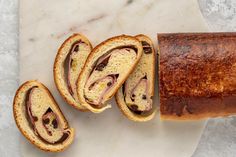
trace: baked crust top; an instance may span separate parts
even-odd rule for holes
[[[181,33],[179,34],[158,34],[158,41],[160,52],[160,72],[159,70],[160,78],[160,91],[161,113],[163,115],[170,115],[178,117],[186,115],[202,115],[194,117],[203,118],[210,116],[220,116],[222,112],[235,112],[236,108],[236,101],[233,99],[236,94],[236,33]],[[228,100],[225,102],[230,97],[234,100]],[[229,106],[231,109],[228,111]]]

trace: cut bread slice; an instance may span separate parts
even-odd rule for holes
[[[153,44],[150,38],[144,35],[136,35],[138,36],[135,36],[142,44],[143,49],[143,53],[141,58],[135,69],[117,92],[115,96],[118,106],[124,115],[131,120],[135,121],[139,121],[142,122],[150,120],[154,117],[156,112],[156,108],[153,104],[154,89],[155,65],[155,51],[153,45]]]
[[[16,123],[19,129],[24,136],[33,144],[39,148],[45,151],[58,152],[63,150],[69,146],[73,142],[74,136],[74,129],[70,127],[59,107],[50,92],[44,85],[37,81],[28,81],[22,84],[16,92],[13,104],[13,112]]]
[[[88,39],[82,35],[80,34],[75,34],[71,36],[61,45],[59,49],[55,59],[54,66],[54,77],[55,83],[61,95],[65,100],[66,102],[74,107],[79,110],[84,111],[87,109],[81,105],[78,101],[78,99],[76,89],[78,77],[81,71],[88,56],[92,49],[92,47]]]
[[[112,98],[112,97],[121,86],[128,76],[132,71],[138,62],[142,54],[142,46],[140,42],[134,37],[125,35],[121,35],[109,39],[96,46],[93,50],[89,56],[81,73],[80,73],[77,85],[77,91],[79,100],[86,108],[95,113],[99,113],[112,106],[106,104],[107,101]]]

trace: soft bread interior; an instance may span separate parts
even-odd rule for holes
[[[32,115],[37,119],[34,123],[36,130],[37,128],[37,133],[47,141],[51,143],[54,143],[62,138],[64,131],[68,129],[68,125],[64,122],[64,120],[62,116],[58,116],[55,113],[56,110],[58,112],[55,106],[54,105],[53,106],[54,102],[46,92],[39,88],[33,88],[30,93],[30,97],[31,109]],[[62,122],[59,125],[58,122]],[[46,126],[49,129],[45,129]]]
[[[154,95],[154,85],[155,79],[154,81],[155,69],[155,51],[153,45],[153,44],[150,38],[144,35],[139,35],[135,37],[141,42],[144,41],[149,44],[152,52],[147,52],[147,51],[144,46],[144,51],[141,58],[139,62],[132,73],[129,76],[122,87],[120,88],[116,94],[116,100],[119,107],[125,116],[132,120],[137,121],[146,121],[151,120],[154,116],[156,112],[156,106],[153,105],[152,99]],[[130,109],[134,106],[136,111],[143,111],[148,110],[148,112],[137,113]],[[148,100],[149,98],[150,102]],[[144,78],[146,79],[141,79]]]
[[[17,91],[14,100],[13,108],[14,116],[17,125],[19,129],[26,138],[32,143],[41,149],[47,151],[61,151],[63,150],[72,143],[74,136],[74,129],[69,127],[68,123],[63,115],[54,99],[49,91],[45,86],[40,83],[36,81],[28,81],[21,86]],[[53,128],[48,126],[52,136],[48,135],[42,125],[42,116],[48,109],[49,107],[56,116],[58,120],[57,129],[50,129]],[[34,120],[35,124],[32,124],[30,119],[28,116],[27,99],[27,95],[30,89],[31,89],[31,110]],[[68,133],[67,138],[61,142],[56,143],[62,136],[62,130]],[[41,137],[46,138],[47,142]],[[31,126],[34,125],[35,127]]]
[[[93,112],[98,113],[110,107],[111,106],[106,104],[106,101],[110,99],[116,92],[131,72],[140,59],[142,52],[142,47],[139,41],[135,38],[130,36],[123,35],[121,36],[113,37],[103,42],[96,47],[94,49],[89,56],[81,73],[78,80],[77,89],[78,97],[81,103],[88,109]],[[98,91],[107,90],[103,97],[101,102],[102,106],[98,107],[90,104],[87,99],[93,99],[94,102],[99,96],[96,95]],[[108,85],[107,79],[103,79],[106,76],[110,75],[108,74],[116,75],[115,82],[109,89],[105,89]],[[106,60],[108,56],[110,61],[107,61],[107,65],[101,68],[102,70],[97,69],[99,66],[100,60]],[[88,88],[89,90],[88,84],[92,90],[94,89],[93,93],[89,93]],[[95,88],[93,85],[93,89],[90,85],[94,82]],[[97,82],[95,81],[100,80]]]
[[[77,83],[79,75],[81,71],[88,56],[92,49],[92,47],[88,39],[82,35],[80,34],[74,34],[65,41],[59,49],[55,60],[54,67],[54,78],[57,88],[58,89],[60,93],[67,102],[68,103],[74,107],[80,110],[86,110],[86,108],[79,103],[76,90]]]
[[[119,74],[119,76],[116,81],[120,81],[121,78],[120,75],[121,74],[125,72],[127,67],[128,68],[131,67],[134,63],[136,59],[136,53],[134,50],[130,49],[117,49],[115,50],[114,50],[109,58],[109,60],[108,64],[104,67],[102,71],[94,70],[94,71],[90,76],[86,84],[87,85],[91,84],[92,83],[99,78],[103,78],[110,74]],[[84,95],[88,98],[92,99],[93,100],[98,100],[100,95],[102,94],[103,90],[107,88],[107,84],[113,80],[106,79],[108,80],[104,79],[100,81],[98,81],[98,82],[95,86],[94,90],[89,90],[89,87],[85,88]],[[108,92],[107,95],[104,95],[104,99],[102,101],[103,104],[105,99],[106,100],[107,98]]]
[[[78,46],[78,51],[75,51],[70,54],[70,58],[69,65],[67,80],[68,78],[68,83],[72,91],[72,96],[78,103],[78,99],[76,89],[76,84],[78,80],[79,73],[80,73],[88,56],[91,51],[91,48],[88,43],[80,43]]]

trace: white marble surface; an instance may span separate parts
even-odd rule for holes
[[[112,108],[100,114],[85,113],[77,112],[62,100],[55,86],[52,74],[54,58],[59,45],[70,35],[75,32],[79,32],[87,36],[93,46],[107,38],[115,35],[124,34],[128,34],[133,35],[143,33],[152,38],[156,45],[156,32],[194,32],[198,31],[203,32],[208,31],[206,24],[200,12],[198,4],[196,0],[183,0],[179,1],[171,0],[138,0],[134,1],[121,0],[117,1],[97,0],[90,1],[76,0],[65,1],[51,0],[45,5],[42,1],[34,0],[20,0],[20,53],[19,57],[20,69],[19,77],[21,83],[30,79],[37,79],[43,82],[50,90],[57,101],[70,124],[76,130],[75,139],[72,146],[64,152],[56,155],[54,157],[68,156],[73,157],[77,156],[88,157],[98,156],[105,157],[116,157],[125,156],[131,154],[136,157],[142,157],[146,155],[150,157],[176,157],[177,154],[182,157],[188,157],[192,155],[196,148],[205,126],[205,121],[189,122],[182,122],[178,123],[174,122],[162,121],[157,116],[151,121],[144,123],[135,123],[128,120],[119,111],[115,102],[111,100],[110,103]],[[22,138],[21,147],[23,157],[49,157],[50,153],[46,155],[31,145]],[[157,94],[155,94],[153,99],[158,100]],[[94,151],[89,151],[92,147]],[[33,8],[33,12],[29,13]],[[157,101],[153,102],[157,105]],[[137,151],[144,148],[142,151]]]
[[[14,124],[12,113],[12,99],[14,92],[17,87],[18,77],[18,68],[17,59],[18,41],[17,43],[18,35],[18,16],[17,14],[18,4],[17,0],[0,0],[0,140],[0,157],[15,157],[19,156],[18,138],[19,134]],[[192,156],[197,157],[213,156],[218,157],[232,157],[236,155],[236,118],[224,118],[222,119],[214,119],[209,121],[195,154]],[[199,0],[202,12],[212,31],[236,31],[236,9],[236,2],[232,0]]]

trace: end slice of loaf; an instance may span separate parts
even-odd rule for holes
[[[77,91],[79,100],[81,104],[94,113],[99,113],[112,106],[106,104],[107,101],[113,97],[113,96],[123,83],[134,68],[138,62],[142,54],[142,46],[140,42],[134,37],[125,35],[121,35],[109,39],[96,46],[90,54],[81,73],[80,73],[77,85]]]
[[[55,83],[61,95],[65,100],[67,103],[78,109],[82,111],[86,111],[87,109],[79,103],[76,90],[76,84],[80,73],[89,54],[92,50],[92,47],[88,39],[84,36],[80,34],[75,34],[71,36],[61,45],[59,49],[55,59],[53,73],[54,71],[54,77]]]
[[[66,148],[73,142],[74,136],[74,129],[70,127],[68,123],[56,102],[48,89],[44,85],[37,81],[27,81],[19,87],[16,93],[13,104],[13,112],[16,124],[19,129],[24,136],[33,144],[37,147],[45,151],[57,152],[62,151]]]
[[[155,51],[153,45],[153,44],[150,38],[144,35],[137,35],[136,38],[141,42],[143,50],[143,53],[141,58],[135,69],[124,83],[121,88],[117,91],[116,96],[116,101],[118,105],[118,106],[124,115],[130,120],[142,122],[150,120],[153,118],[156,112],[156,108],[153,104],[154,89],[154,85],[155,79],[154,81],[155,73]]]

